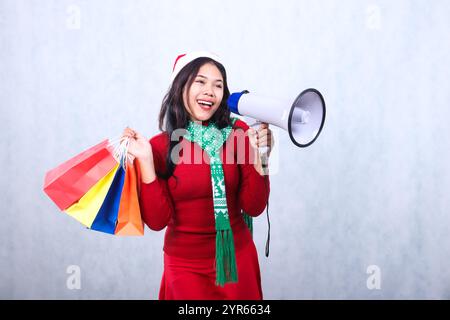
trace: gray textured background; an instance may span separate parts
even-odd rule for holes
[[[255,241],[259,252],[264,294],[266,299],[343,298],[372,299],[450,298],[450,225],[448,191],[450,187],[449,71],[450,67],[450,1],[248,1],[34,1],[0,0],[0,122],[2,126],[1,153],[0,298],[120,299],[133,298],[156,299],[161,278],[163,233],[147,230],[142,238],[119,238],[84,229],[78,222],[60,212],[42,190],[44,172],[107,137],[116,137],[127,124],[149,137],[157,133],[156,119],[176,55],[190,49],[212,50],[225,58],[231,92],[245,89],[278,97],[294,97],[305,87],[316,87],[324,94],[328,109],[325,128],[317,143],[307,149],[293,148],[286,132],[277,132],[278,171],[272,176],[270,209],[272,230],[271,254],[268,259],[263,255],[267,228],[265,214],[255,221]],[[81,268],[81,290],[71,290],[66,287],[67,269],[72,264]],[[366,284],[369,265],[377,265],[381,272],[381,289],[370,291]]]

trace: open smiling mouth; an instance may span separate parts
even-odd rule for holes
[[[213,104],[212,102],[201,100],[197,100],[197,104],[204,110],[210,110],[212,108]]]

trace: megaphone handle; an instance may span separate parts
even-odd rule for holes
[[[267,153],[260,153],[261,156],[262,168],[264,175],[267,175],[268,173],[268,158]]]
[[[261,155],[267,155],[269,148],[268,146],[264,146],[262,147],[258,147],[258,150]]]

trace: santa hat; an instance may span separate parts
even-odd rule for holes
[[[193,51],[191,52],[182,54],[177,57],[174,63],[173,69],[171,77],[171,82],[174,82],[173,81],[180,71],[189,63],[198,58],[203,57],[207,57],[212,59],[222,64],[222,60],[219,56],[214,53],[206,51]]]

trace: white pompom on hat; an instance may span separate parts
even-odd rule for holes
[[[207,51],[193,51],[191,52],[179,55],[178,56],[175,60],[170,81],[173,82],[173,81],[180,71],[189,63],[198,58],[203,57],[207,57],[212,59],[222,64],[222,60],[217,54]]]

